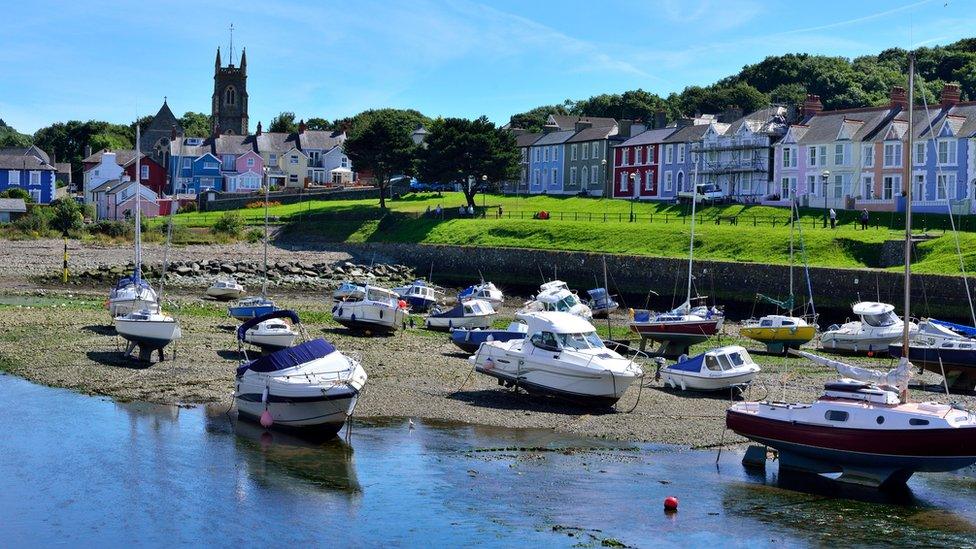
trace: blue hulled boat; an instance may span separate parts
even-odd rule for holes
[[[488,341],[496,341],[503,342],[515,339],[524,339],[527,332],[527,328],[525,324],[518,322],[514,322],[504,329],[473,329],[459,328],[451,330],[451,341],[458,347],[466,352],[475,353],[483,342]]]
[[[229,316],[242,321],[269,314],[277,310],[275,302],[271,299],[264,296],[245,297],[227,308]]]
[[[437,304],[436,291],[423,280],[416,280],[412,284],[405,286],[393,288],[393,292],[397,294],[399,298],[405,300],[413,311],[424,312],[429,310]]]

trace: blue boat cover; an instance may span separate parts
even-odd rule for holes
[[[257,372],[273,372],[297,366],[328,355],[335,352],[335,347],[324,339],[318,338],[289,348],[283,349],[262,357],[243,365],[238,368],[238,375],[242,375],[248,369]]]
[[[650,311],[642,310],[644,311],[636,311],[634,315],[634,322],[650,322]]]
[[[146,280],[139,278],[137,283],[137,279],[133,276],[124,276],[117,282],[116,289],[122,289],[131,285],[136,285],[142,288],[149,288],[149,284]]]
[[[462,318],[466,315],[464,315],[463,305],[459,303],[449,310],[443,312],[433,313],[429,315],[432,318]]]
[[[245,333],[251,328],[263,321],[278,318],[285,318],[289,319],[294,323],[301,323],[298,315],[295,311],[289,310],[279,310],[252,318],[244,322],[237,330],[237,339],[243,341]]]
[[[976,328],[968,326],[935,319],[930,319],[931,322],[945,327],[969,337],[976,337]]]
[[[678,362],[669,368],[673,370],[692,372],[700,372],[702,368],[702,364],[705,356],[705,354],[701,354],[694,357],[689,358],[686,360]]]
[[[465,298],[474,294],[475,290],[475,286],[472,285],[459,292],[458,297],[459,300],[463,300]]]

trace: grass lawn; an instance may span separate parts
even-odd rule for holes
[[[646,202],[633,204],[625,200],[540,196],[520,197],[491,195],[478,197],[476,203],[486,205],[490,215],[482,219],[433,219],[419,214],[439,206],[453,211],[464,202],[461,193],[430,193],[389,201],[390,214],[383,217],[375,200],[312,201],[300,204],[273,206],[269,212],[291,237],[303,235],[339,242],[403,242],[604,252],[680,258],[687,255],[690,225],[687,206]],[[789,264],[789,211],[782,208],[736,204],[701,207],[696,234],[696,257],[703,259],[776,264]],[[811,266],[860,268],[877,266],[882,242],[904,238],[900,214],[875,213],[872,221],[882,226],[858,231],[855,212],[838,212],[841,224],[834,230],[822,229],[822,210],[803,209],[800,219],[806,256]],[[937,238],[919,245],[916,272],[959,274],[959,262],[952,233],[945,233],[938,227],[949,222],[945,216],[917,216],[915,227],[925,226]],[[222,212],[178,214],[175,219],[180,226],[209,227]],[[968,272],[976,271],[976,233],[958,233]],[[263,223],[264,208],[237,210],[252,224]],[[542,209],[551,212],[550,220],[534,220],[531,216]],[[737,217],[738,225],[729,225],[729,217]],[[502,206],[504,217],[497,218],[497,207]],[[797,263],[803,262],[796,242]],[[629,222],[631,206],[637,221]]]

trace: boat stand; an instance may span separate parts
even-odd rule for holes
[[[661,340],[656,350],[651,354],[658,356],[662,356],[670,358],[675,358],[680,356],[689,354],[690,344],[684,341],[666,340]],[[647,342],[652,339],[642,337],[639,348],[642,353],[646,351]]]
[[[165,354],[163,348],[153,348],[141,345],[135,342],[128,342],[124,354],[125,357],[135,358],[140,361],[152,363],[152,357],[153,351],[158,350],[159,352],[159,361],[161,362],[165,361]],[[133,351],[138,347],[138,356],[133,356]]]

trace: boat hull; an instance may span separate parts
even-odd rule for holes
[[[402,325],[406,317],[406,312],[402,309],[369,304],[363,305],[358,302],[341,302],[334,306],[332,312],[334,320],[340,324],[352,330],[364,331],[393,332]]]
[[[785,347],[798,347],[812,340],[816,334],[816,328],[813,326],[801,326],[797,327],[744,327],[740,329],[740,335],[768,345],[773,344]]]
[[[524,339],[526,335],[525,332],[519,332],[503,330],[466,330],[456,329],[451,332],[451,341],[458,347],[464,351],[470,353],[475,353],[483,342],[487,341],[490,336],[493,341],[498,341],[503,342],[515,339]]]
[[[359,392],[351,387],[339,392],[330,391],[323,395],[308,397],[282,397],[270,394],[266,405],[262,400],[262,392],[251,392],[240,394],[236,397],[239,417],[248,420],[258,422],[266,407],[271,414],[273,421],[272,428],[300,432],[319,437],[334,437],[341,429],[353,411],[358,400]]]
[[[472,329],[481,329],[490,328],[495,315],[479,316],[450,318],[444,318],[430,317],[426,319],[425,324],[427,329],[437,331],[448,331],[461,328]]]
[[[120,337],[139,346],[144,350],[155,350],[162,349],[173,341],[180,338],[182,334],[179,325],[175,320],[165,321],[141,320],[130,320],[122,318],[116,318],[116,329]]]
[[[555,397],[584,407],[601,408],[610,408],[618,402],[622,395],[606,395],[583,393],[555,388],[553,386],[534,382],[524,377],[520,378],[503,372],[477,367],[477,372],[497,378],[502,382],[508,382],[533,394]]]
[[[263,349],[269,349],[274,350],[291,347],[298,334],[293,333],[287,334],[254,334],[248,331],[245,335],[244,341],[252,345],[258,346]]]
[[[238,320],[246,320],[274,312],[276,308],[274,305],[262,305],[260,306],[250,306],[232,307],[228,308],[228,315]]]
[[[705,341],[718,333],[721,323],[721,319],[706,319],[698,321],[664,322],[634,322],[630,323],[630,329],[644,338],[659,341],[667,341],[692,344]]]
[[[961,349],[909,346],[909,356],[911,363],[933,373],[945,376],[946,382],[950,389],[957,390],[972,390],[976,385],[976,349]],[[888,349],[892,357],[899,359],[902,355],[902,346],[898,344],[891,344]]]
[[[826,332],[821,340],[821,348],[828,351],[835,350],[839,351],[862,352],[870,352],[887,351],[890,344],[901,338],[901,335],[881,337],[875,337],[861,338],[852,336],[840,335],[833,335]]]
[[[661,372],[664,383],[669,385],[673,388],[681,388],[682,390],[713,391],[725,390],[750,383],[758,372],[747,372],[721,377],[708,377],[689,372],[666,369],[662,369]]]
[[[207,288],[206,295],[218,300],[227,301],[241,298],[245,293],[244,289],[214,288]]]
[[[413,311],[422,312],[426,312],[432,308],[437,303],[436,300],[415,296],[407,296],[409,297],[403,298],[409,305]]]

